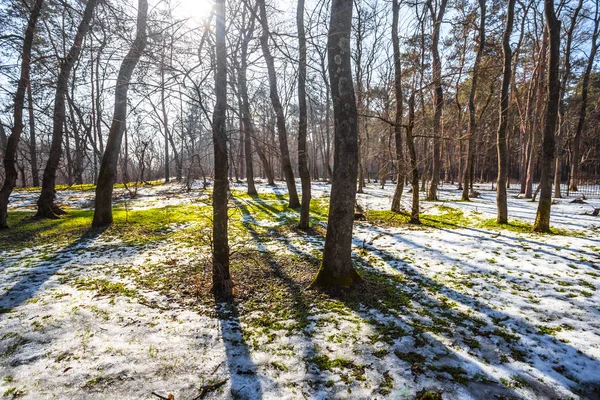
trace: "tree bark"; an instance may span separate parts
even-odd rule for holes
[[[15,187],[18,174],[16,167],[17,148],[23,129],[23,112],[25,97],[25,92],[30,81],[31,52],[35,28],[42,9],[43,0],[36,0],[32,7],[27,26],[23,43],[20,77],[15,96],[14,106],[13,127],[11,133],[6,142],[3,161],[6,175],[3,186],[0,190],[0,229],[8,228],[7,221],[7,209],[10,195]]]
[[[32,186],[39,187],[39,171],[37,157],[37,153],[35,123],[35,118],[33,110],[33,102],[32,95],[31,82],[29,79],[27,86],[28,113],[29,125],[29,141],[30,159],[32,178]]]
[[[328,37],[328,61],[334,111],[334,122],[335,140],[334,163],[329,215],[322,264],[311,286],[316,287],[338,287],[345,288],[362,279],[352,264],[352,235],[358,167],[358,139],[357,112],[352,77],[350,55],[350,35],[353,4],[353,0],[332,0],[330,25]]]
[[[399,6],[398,0],[392,0],[392,8],[393,12],[392,21],[392,38],[394,61],[394,88],[396,100],[396,111],[394,128],[395,150],[395,154],[397,166],[397,175],[396,186],[392,201],[391,211],[396,212],[400,212],[401,208],[401,200],[404,188],[405,173],[404,156],[402,138],[402,117],[403,109],[402,86],[402,75],[398,34]]]
[[[290,156],[287,139],[287,131],[284,112],[277,90],[277,80],[273,57],[269,47],[269,30],[266,9],[265,0],[258,0],[259,5],[260,19],[262,27],[262,33],[260,39],[263,54],[268,71],[270,91],[270,97],[276,116],[276,121],[281,157],[282,167],[288,189],[289,197],[288,208],[296,208],[300,207]]]
[[[128,92],[132,74],[146,46],[147,40],[146,28],[147,22],[148,4],[147,0],[138,0],[137,31],[135,39],[132,46],[123,61],[121,65],[117,79],[115,95],[114,113],[99,171],[98,182],[96,189],[95,208],[92,227],[101,228],[112,224],[112,194],[117,175],[117,164],[123,136],[126,129],[127,106]]]
[[[298,227],[305,230],[309,228],[309,224],[311,193],[311,180],[308,163],[307,142],[307,115],[306,90],[307,50],[304,26],[304,0],[298,0],[297,11],[297,24],[299,43],[298,92],[299,117],[298,136],[298,161],[302,192],[302,200],[299,225]]]
[[[512,53],[510,45],[510,39],[513,27],[515,0],[509,0],[507,11],[507,16],[505,30],[502,38],[503,60],[503,70],[502,83],[499,112],[499,124],[497,132],[498,175],[497,178],[497,223],[504,224],[508,223],[507,195],[506,187],[508,164],[507,139],[507,129],[509,114],[509,91],[512,75]]]
[[[430,188],[428,194],[427,199],[435,202],[438,198],[438,186],[440,178],[441,158],[441,121],[443,105],[443,92],[441,76],[442,69],[441,66],[441,61],[439,53],[439,42],[441,25],[446,7],[447,0],[441,0],[438,11],[434,10],[431,0],[426,1],[433,21],[432,44],[432,77],[434,89],[434,106],[433,129],[433,164]]]
[[[590,53],[582,81],[581,98],[581,103],[577,127],[576,133],[573,140],[572,157],[570,179],[570,191],[577,191],[577,181],[579,176],[581,147],[581,139],[587,112],[587,105],[590,77],[592,70],[596,53],[599,45],[598,40],[600,32],[600,14],[599,16],[600,3],[596,2],[595,7],[594,28]]]
[[[53,119],[52,141],[48,160],[44,171],[40,196],[37,202],[38,210],[36,216],[38,218],[56,218],[57,215],[65,213],[59,207],[54,204],[55,192],[56,175],[62,152],[62,146],[64,127],[66,116],[65,98],[68,87],[68,81],[74,65],[78,59],[80,54],[83,41],[88,30],[92,19],[94,10],[99,0],[89,0],[85,8],[82,19],[78,27],[77,32],[72,45],[66,58],[61,61],[55,96]]]
[[[464,179],[462,197],[462,201],[469,201],[469,192],[473,184],[473,158],[475,141],[474,140],[477,133],[477,125],[475,113],[475,100],[481,60],[485,46],[485,32],[486,10],[486,0],[479,0],[480,14],[479,37],[479,43],[476,57],[474,63],[472,75],[470,92],[468,104],[469,114],[469,120],[467,136],[467,146],[466,169],[464,175]]]
[[[537,232],[550,232],[550,219],[552,188],[552,164],[554,160],[555,144],[555,133],[560,97],[559,69],[560,59],[560,30],[561,23],[557,18],[554,9],[554,4],[553,0],[544,0],[544,8],[546,19],[546,28],[549,36],[550,48],[548,63],[547,100],[546,116],[543,134],[541,167],[540,196],[536,218],[533,230]]]
[[[214,151],[214,180],[213,203],[213,252],[212,291],[216,298],[223,299],[231,298],[232,293],[232,284],[229,267],[228,222],[228,164],[226,118],[227,100],[227,61],[225,11],[225,0],[215,0],[216,30],[215,48],[216,54],[215,89],[216,97],[212,123]]]

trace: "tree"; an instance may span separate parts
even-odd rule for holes
[[[306,93],[306,73],[307,67],[306,40],[304,26],[304,0],[298,0],[297,11],[297,24],[299,43],[298,89],[299,122],[298,133],[298,160],[302,191],[302,200],[299,227],[301,229],[309,229],[309,221],[311,194],[311,179],[308,165],[307,142],[307,116]]]
[[[25,92],[29,84],[31,63],[31,53],[34,36],[34,32],[42,9],[43,0],[36,0],[31,10],[24,38],[21,63],[21,70],[14,102],[14,108],[13,127],[5,145],[2,142],[2,147],[5,147],[3,164],[4,163],[6,174],[3,186],[0,190],[0,229],[8,228],[7,221],[7,209],[10,195],[15,187],[18,174],[16,167],[16,158],[18,145],[23,129],[23,111],[25,99]],[[5,137],[4,128],[1,127],[2,137]]]
[[[396,112],[394,124],[395,153],[397,165],[397,176],[396,187],[392,201],[391,210],[395,212],[400,212],[401,206],[401,199],[404,187],[405,174],[404,167],[404,161],[402,139],[402,115],[403,111],[402,92],[402,75],[398,34],[399,6],[398,0],[392,0],[392,8],[393,12],[392,23],[392,38],[394,62],[394,91],[396,99]]]
[[[441,121],[443,104],[442,71],[442,67],[439,52],[439,42],[441,25],[445,11],[447,0],[441,0],[437,11],[432,4],[432,0],[427,0],[427,6],[429,9],[433,24],[432,39],[431,50],[432,48],[432,76],[434,91],[434,106],[433,129],[433,167],[430,187],[428,193],[427,200],[434,201],[438,199],[437,192],[440,177],[441,159]]]
[[[507,170],[508,166],[507,141],[506,135],[509,115],[509,89],[511,80],[512,54],[510,43],[510,39],[513,27],[515,0],[509,0],[507,11],[506,24],[502,39],[503,59],[503,68],[502,85],[500,98],[499,111],[500,118],[497,133],[498,174],[497,181],[497,223],[504,224],[508,222],[507,196],[506,187]]]
[[[138,0],[137,33],[133,43],[122,63],[119,72],[116,86],[113,118],[110,128],[100,168],[96,190],[95,207],[92,227],[99,228],[112,224],[112,194],[117,174],[117,163],[123,136],[126,129],[127,108],[128,92],[132,74],[146,46],[147,41],[146,26],[147,22],[148,4],[147,0]]]
[[[548,61],[547,94],[547,102],[544,129],[543,134],[541,168],[540,191],[540,198],[536,218],[533,230],[537,232],[550,232],[550,219],[552,188],[552,164],[554,160],[555,144],[555,133],[560,97],[559,68],[560,58],[560,29],[561,23],[557,18],[555,13],[553,0],[544,0],[544,9],[546,20],[546,29],[548,34],[550,51]]]
[[[227,100],[227,69],[226,28],[225,23],[226,9],[225,0],[217,0],[215,4],[216,28],[215,50],[216,54],[215,87],[216,97],[212,121],[213,127],[214,161],[213,221],[213,272],[212,276],[213,280],[212,291],[216,298],[229,298],[232,294],[232,283],[229,270],[229,248],[227,231],[228,227],[228,164],[226,118]]]
[[[338,287],[345,288],[362,279],[352,264],[352,233],[358,169],[358,133],[356,101],[353,88],[350,55],[350,36],[353,0],[332,0],[330,24],[328,38],[328,62],[334,112],[334,132],[335,139],[334,162],[329,214],[322,264],[311,286],[316,287]]]
[[[271,102],[276,115],[277,130],[280,148],[282,168],[284,173],[289,195],[289,208],[295,208],[301,207],[297,193],[287,140],[287,131],[284,112],[278,92],[277,85],[277,77],[275,69],[274,60],[269,45],[269,29],[266,10],[265,0],[258,0],[260,17],[260,21],[262,26],[262,32],[260,39],[263,55],[267,66],[269,82]]]
[[[469,114],[469,120],[467,136],[468,136],[467,145],[467,153],[463,185],[462,200],[469,201],[469,191],[473,181],[473,156],[477,126],[475,111],[475,100],[481,60],[485,46],[485,32],[486,10],[486,0],[479,0],[480,15],[479,34],[479,40],[477,53],[473,67],[471,82],[471,87],[468,104]]]
[[[38,218],[55,218],[56,216],[65,213],[59,207],[54,204],[55,192],[56,175],[62,152],[62,147],[64,128],[66,116],[65,100],[68,88],[68,81],[72,70],[80,55],[83,41],[89,28],[93,15],[94,10],[99,0],[89,0],[85,8],[82,19],[79,25],[72,45],[65,59],[60,61],[60,69],[56,86],[56,90],[54,102],[53,120],[52,141],[49,157],[44,171],[40,196],[37,202],[38,210],[36,216]]]
[[[600,3],[596,2],[595,6],[594,23],[594,30],[592,36],[591,48],[586,68],[582,79],[581,90],[581,102],[579,116],[576,133],[573,142],[571,168],[571,173],[570,190],[577,191],[577,181],[579,174],[580,155],[581,149],[581,141],[587,110],[587,102],[589,90],[589,85],[590,77],[594,61],[597,51],[599,45],[598,38],[600,35]]]

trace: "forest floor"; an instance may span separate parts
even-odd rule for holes
[[[348,293],[329,294],[307,289],[318,268],[323,247],[330,185],[313,183],[312,230],[303,233],[295,228],[299,212],[287,209],[285,184],[273,188],[259,183],[259,196],[246,196],[244,184],[232,184],[230,233],[235,300],[231,305],[217,304],[210,294],[210,243],[211,191],[176,184],[145,186],[134,199],[118,189],[113,226],[102,232],[89,231],[94,193],[91,186],[58,190],[58,200],[69,212],[63,219],[39,221],[31,219],[38,191],[21,189],[13,194],[9,218],[11,229],[0,232],[0,397],[87,399],[173,398],[315,399],[600,399],[600,218],[585,214],[600,206],[600,199],[578,205],[562,198],[552,208],[553,234],[542,235],[530,233],[537,203],[515,197],[516,191],[509,191],[509,226],[495,225],[495,194],[488,185],[476,187],[482,197],[463,203],[455,186],[444,185],[439,202],[422,202],[422,226],[408,225],[408,216],[387,211],[395,187],[370,185],[357,197],[367,219],[355,223],[354,261],[366,283]],[[406,208],[411,195],[404,195]]]

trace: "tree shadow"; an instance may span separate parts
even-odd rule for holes
[[[215,310],[220,324],[222,337],[225,348],[230,379],[230,390],[233,398],[240,399],[261,399],[263,393],[260,380],[257,374],[257,368],[251,356],[249,348],[245,340],[239,318],[239,313],[237,305],[234,301],[227,303],[220,303],[215,298]]]
[[[89,229],[80,236],[80,237],[45,260],[40,262],[34,267],[28,270],[26,275],[6,292],[0,296],[0,307],[6,312],[19,306],[35,296],[42,286],[48,280],[65,265],[81,254],[80,251],[85,251],[106,229]]]

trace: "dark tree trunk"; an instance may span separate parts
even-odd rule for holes
[[[468,104],[469,114],[469,120],[467,136],[467,146],[466,169],[464,176],[462,199],[464,201],[469,201],[469,191],[473,184],[473,169],[474,171],[473,161],[475,141],[475,137],[477,134],[477,128],[475,102],[479,73],[479,69],[485,46],[486,0],[479,0],[480,14],[479,37],[479,43],[476,58],[473,67],[471,86]]]
[[[328,52],[329,70],[334,110],[335,143],[333,175],[328,222],[322,264],[312,284],[318,287],[339,287],[345,288],[362,279],[352,264],[352,235],[358,167],[358,140],[357,111],[352,78],[350,54],[350,36],[353,0],[332,0],[331,15],[328,39]]]
[[[7,136],[5,131],[4,126],[0,120],[0,154],[3,158],[7,147]]]
[[[560,97],[559,69],[560,59],[560,30],[561,23],[557,18],[554,9],[554,4],[553,0],[544,0],[544,8],[546,19],[546,27],[549,38],[549,47],[550,49],[548,63],[547,96],[547,104],[544,129],[543,133],[540,189],[540,198],[535,222],[533,230],[537,232],[550,232],[550,219],[552,188],[552,165],[554,160],[555,144],[555,133]]]
[[[583,76],[581,94],[581,103],[576,133],[573,140],[570,180],[570,190],[577,191],[577,180],[579,176],[579,169],[581,149],[581,139],[587,112],[587,105],[590,77],[595,59],[595,57],[598,47],[598,39],[600,32],[600,18],[599,13],[600,7],[600,3],[596,2],[595,6],[594,27],[591,48],[586,69]]]
[[[306,92],[306,71],[307,67],[306,42],[304,26],[304,0],[298,0],[297,11],[297,25],[299,41],[298,94],[299,116],[298,141],[298,160],[302,191],[302,200],[299,227],[301,229],[309,229],[310,204],[311,198],[311,181],[308,163],[307,140],[307,115]]]
[[[502,83],[499,112],[499,124],[497,132],[498,175],[497,180],[497,223],[505,225],[508,221],[507,198],[506,186],[508,165],[507,138],[507,127],[509,115],[509,89],[512,76],[511,66],[512,68],[512,53],[510,45],[510,39],[513,27],[515,0],[509,0],[507,12],[507,16],[505,29],[502,40],[503,52],[503,70]]]
[[[216,26],[216,38],[215,42],[216,54],[215,88],[216,98],[213,116],[214,172],[213,210],[213,281],[212,290],[215,297],[225,299],[232,296],[232,283],[229,270],[228,220],[228,160],[226,122],[227,96],[227,61],[225,11],[225,0],[217,0],[215,4]]]
[[[392,37],[394,60],[394,88],[396,100],[396,111],[394,129],[395,149],[395,153],[397,165],[397,175],[396,186],[391,206],[391,210],[395,212],[400,212],[401,208],[401,200],[404,188],[405,172],[402,138],[402,119],[403,107],[400,51],[398,34],[399,6],[398,0],[392,0],[393,17],[392,20]]]
[[[431,0],[428,0],[427,4],[433,21],[432,44],[432,75],[434,90],[434,106],[433,129],[433,166],[430,186],[427,199],[433,201],[438,200],[438,186],[440,178],[441,158],[441,122],[443,103],[443,92],[441,75],[442,71],[441,61],[439,53],[439,42],[441,25],[446,7],[447,0],[441,0],[438,10],[434,10]]]
[[[250,13],[251,20],[248,26],[243,33],[241,41],[241,49],[240,66],[238,72],[238,79],[239,91],[241,99],[241,109],[246,168],[247,192],[250,195],[256,195],[257,192],[254,181],[254,175],[252,151],[252,138],[255,134],[250,109],[247,86],[247,79],[248,47],[254,31],[254,26],[255,20],[254,13]]]
[[[37,187],[39,186],[39,177],[37,155],[37,149],[34,112],[33,111],[33,101],[32,96],[31,83],[29,79],[27,86],[28,113],[29,125],[29,141],[30,159],[32,178],[32,186]]]
[[[54,218],[60,214],[65,213],[54,204],[55,192],[56,175],[60,160],[62,151],[62,145],[66,110],[65,103],[65,99],[68,88],[68,81],[74,65],[78,59],[80,54],[83,41],[88,30],[92,19],[94,10],[99,0],[89,0],[86,6],[73,43],[66,58],[61,61],[55,97],[53,117],[53,122],[52,141],[48,160],[44,171],[40,196],[37,202],[38,209],[36,217],[41,218]]]
[[[7,210],[9,198],[16,184],[18,173],[16,167],[17,148],[23,129],[23,112],[25,97],[25,92],[29,83],[30,76],[31,56],[31,52],[35,28],[42,9],[43,0],[36,0],[31,10],[24,38],[22,56],[20,77],[15,96],[14,106],[13,127],[10,135],[3,146],[5,148],[3,161],[6,175],[3,186],[0,190],[0,229],[8,227],[7,222]],[[4,130],[2,126],[2,136],[5,137]]]
[[[287,132],[283,107],[280,100],[277,89],[277,80],[274,62],[269,45],[269,30],[265,4],[265,0],[258,0],[260,15],[260,21],[262,25],[262,32],[260,40],[263,53],[268,72],[270,91],[270,97],[276,116],[276,122],[280,148],[282,169],[285,177],[289,195],[289,208],[296,208],[300,207],[290,156],[287,139]]]
[[[413,135],[414,122],[415,118],[415,94],[416,90],[413,83],[412,91],[408,103],[408,123],[406,135],[408,153],[410,161],[411,173],[412,199],[411,214],[410,223],[415,224],[420,224],[419,213],[419,179],[417,159]]]
[[[121,65],[116,84],[114,113],[100,168],[96,190],[95,208],[92,226],[97,229],[112,224],[112,194],[117,175],[117,164],[123,136],[126,129],[127,103],[129,85],[134,70],[146,46],[147,40],[146,28],[148,7],[147,0],[138,0],[137,31],[133,44]]]

